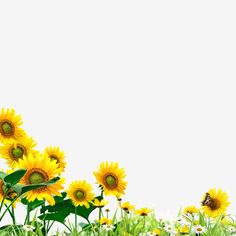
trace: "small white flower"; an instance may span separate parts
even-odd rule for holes
[[[232,226],[231,225],[228,229],[229,232],[232,233],[236,233],[236,228]]]
[[[195,232],[197,235],[202,234],[206,232],[206,228],[200,225],[198,225],[193,228],[195,228]]]
[[[36,228],[31,225],[24,225],[23,228],[26,232],[34,232],[32,231]]]
[[[184,217],[178,217],[176,220],[177,223],[182,226],[189,225],[187,226],[191,225],[191,223],[187,221]]]
[[[165,231],[171,234],[173,234],[175,231],[173,226],[171,225],[166,225],[164,229]]]
[[[104,230],[108,231],[112,231],[115,227],[112,225],[106,224],[102,226]]]
[[[58,235],[61,236],[66,236],[66,233],[64,232],[62,232]]]

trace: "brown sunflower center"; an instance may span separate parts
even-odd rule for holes
[[[77,200],[82,201],[85,199],[86,195],[86,193],[82,190],[78,190],[75,194],[75,195],[77,199]]]
[[[55,155],[51,155],[50,158],[51,160],[55,160],[57,164],[58,163],[59,163],[58,159]]]
[[[23,157],[23,155],[26,155],[26,151],[25,147],[24,147],[21,145],[17,145],[16,147],[12,147],[10,151],[11,155],[14,159],[18,159]]]
[[[14,133],[15,127],[14,129],[14,124],[9,120],[4,120],[0,122],[0,131],[2,135],[7,136],[12,136]]]
[[[117,187],[118,183],[118,181],[117,177],[111,174],[109,174],[105,176],[105,182],[107,186],[107,187],[112,189]]]
[[[202,203],[203,206],[208,206],[208,207],[212,209],[210,210],[216,210],[220,208],[220,202],[216,199],[211,197],[209,193],[206,193],[206,195],[204,201]]]
[[[28,174],[28,178],[27,178],[29,183],[32,184],[38,184],[48,181],[48,177],[46,173],[44,171],[39,169],[35,169],[34,171],[34,169]]]

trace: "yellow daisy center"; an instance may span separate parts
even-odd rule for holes
[[[13,123],[9,120],[4,120],[0,122],[0,131],[2,135],[7,136],[12,136],[14,134],[15,128]]]
[[[24,146],[18,144],[16,148],[14,147],[13,146],[10,150],[10,154],[14,159],[18,159],[23,157],[23,155],[26,155],[26,150]]]
[[[35,168],[36,169],[33,169],[30,171],[29,172],[27,175],[27,179],[30,185],[31,184],[38,184],[48,181],[48,177],[46,173],[46,172],[43,171],[43,170]]]
[[[83,190],[79,189],[81,190],[76,191],[75,195],[78,201],[82,201],[86,198],[86,194]]]
[[[196,231],[198,232],[202,232],[202,228],[197,228]]]
[[[112,189],[117,187],[118,183],[118,181],[117,177],[112,174],[107,174],[104,179],[105,181],[105,183],[107,187]]]

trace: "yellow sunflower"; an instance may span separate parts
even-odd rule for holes
[[[90,205],[89,203],[94,199],[95,195],[94,195],[92,186],[84,180],[81,181],[75,181],[71,183],[68,190],[67,189],[67,194],[68,198],[70,198],[75,206],[84,206],[89,209]]]
[[[101,163],[98,169],[98,172],[94,172],[94,174],[99,185],[103,187],[104,194],[106,195],[110,195],[119,196],[124,193],[125,190],[127,185],[127,182],[123,181],[126,175],[124,169],[119,169],[118,163],[110,162],[112,163],[104,162],[102,163]]]
[[[0,142],[3,142],[9,139],[16,139],[16,140],[22,137],[25,133],[23,129],[19,127],[22,124],[21,115],[15,115],[15,110],[13,109],[6,109],[2,108],[0,112]]]
[[[103,225],[111,225],[113,221],[113,220],[106,217],[102,217],[99,221],[100,224]]]
[[[64,171],[65,169],[66,164],[65,159],[65,155],[63,151],[61,151],[59,147],[54,147],[48,146],[50,147],[46,147],[44,151],[44,154],[46,154],[53,160],[55,160],[59,167],[60,169],[61,167],[61,171]]]
[[[141,208],[137,210],[136,209],[136,214],[142,216],[147,216],[152,210],[148,208]]]
[[[153,235],[156,236],[160,236],[161,234],[161,230],[159,228],[155,228],[152,232]]]
[[[60,169],[58,167],[58,163],[57,165],[55,161],[50,160],[47,155],[43,155],[37,154],[39,155],[33,156],[34,155],[30,154],[27,156],[29,157],[23,156],[23,158],[19,159],[19,165],[18,163],[19,168],[26,169],[27,171],[20,181],[20,183],[28,185],[31,184],[38,184],[49,181],[51,179],[55,177],[60,173]],[[57,196],[61,196],[61,193],[59,191],[63,189],[64,179],[59,179],[56,183],[36,189],[30,191],[26,193],[26,197],[28,201],[33,201],[36,199],[41,200],[45,199],[50,205],[54,205],[55,203],[53,196],[55,195]]]
[[[36,145],[35,141],[30,137],[25,136],[17,140],[11,139],[4,142],[2,146],[0,146],[0,153],[2,157],[2,158],[6,159],[8,164],[10,168],[16,168],[18,164],[19,159],[23,157],[23,156],[27,156],[30,152],[31,153],[34,155],[38,154],[39,152],[35,150],[34,149],[34,148]]]
[[[93,200],[95,201],[92,202],[93,205],[99,208],[103,208],[104,206],[108,204],[108,201],[105,201],[103,198],[100,202],[97,198]]]
[[[178,227],[179,233],[184,234],[189,234],[190,233],[190,229],[189,225],[181,225]]]
[[[125,202],[122,204],[120,204],[120,207],[127,213],[128,213],[134,209],[135,208],[134,205],[130,204],[129,202]]]
[[[228,200],[228,194],[222,191],[221,189],[217,190],[214,188],[215,189],[210,189],[205,195],[204,193],[203,199],[201,203],[202,205],[202,209],[203,213],[207,215],[209,217],[215,218],[221,215],[225,214],[226,211],[230,203]]]
[[[199,209],[195,206],[187,206],[186,208],[185,206],[183,213],[186,214],[192,214],[190,215],[194,214],[198,214],[199,213]]]

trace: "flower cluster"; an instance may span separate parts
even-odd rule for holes
[[[220,189],[211,189],[204,194],[199,206],[187,206],[179,213],[178,218],[173,220],[160,218],[156,217],[153,209],[143,207],[137,209],[134,205],[127,201],[122,201],[125,196],[125,191],[127,187],[126,174],[124,169],[120,167],[118,163],[105,161],[99,165],[97,170],[93,172],[95,178],[98,186],[97,190],[98,196],[92,185],[85,180],[76,180],[70,183],[68,189],[64,189],[65,180],[63,176],[66,167],[65,154],[59,147],[53,146],[46,147],[43,151],[39,151],[36,147],[36,143],[34,139],[28,135],[22,127],[22,120],[21,116],[16,114],[14,109],[2,109],[0,112],[0,157],[6,160],[8,167],[6,171],[0,171],[0,223],[5,215],[8,213],[12,219],[13,225],[20,223],[16,219],[14,212],[16,205],[20,203],[27,207],[26,218],[25,216],[24,226],[18,226],[16,234],[12,230],[10,235],[24,235],[23,233],[32,233],[29,235],[47,235],[53,223],[58,222],[62,223],[70,233],[56,233],[56,235],[95,235],[93,236],[111,235],[133,236],[140,235],[171,236],[188,235],[210,235],[214,236],[233,235],[236,231],[236,225],[234,222],[234,217],[227,215],[227,210],[230,203],[227,193]],[[117,210],[112,217],[108,205],[107,196],[113,196],[117,203]],[[68,224],[66,221],[69,215],[75,215],[75,220],[74,225]],[[94,222],[90,222],[89,216],[93,211],[97,211],[98,215]],[[85,225],[78,224],[78,215],[87,221]],[[35,210],[35,216],[32,220],[29,213]],[[37,215],[37,208],[40,208],[40,215]]]

